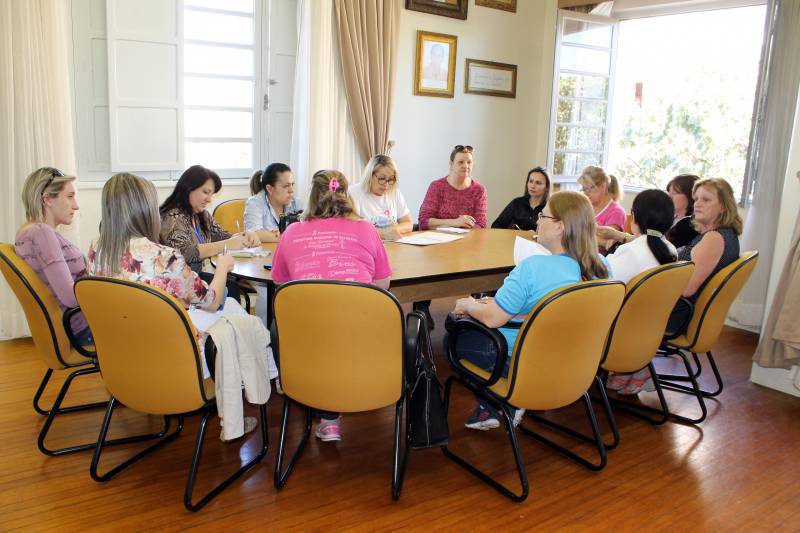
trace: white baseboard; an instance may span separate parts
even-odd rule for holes
[[[794,366],[791,370],[787,370],[779,368],[764,368],[754,363],[752,366],[750,380],[753,383],[795,396],[800,398],[800,389],[797,384],[800,380],[797,379],[798,370],[798,366]]]

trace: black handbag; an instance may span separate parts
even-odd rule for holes
[[[411,314],[419,316],[420,332],[413,366],[410,370],[409,378],[408,413],[410,422],[409,435],[409,444],[413,450],[447,445],[449,436],[448,425],[442,395],[442,387],[437,375],[433,355],[431,339],[425,318],[421,312],[416,311]]]

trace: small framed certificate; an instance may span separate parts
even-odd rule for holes
[[[465,76],[465,93],[516,98],[517,65],[472,59],[466,59]]]

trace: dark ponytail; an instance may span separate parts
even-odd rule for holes
[[[266,190],[266,186],[269,185],[275,187],[281,174],[285,172],[291,172],[291,168],[286,164],[277,162],[269,164],[263,171],[256,171],[251,178],[250,185],[251,191],[253,195]]]
[[[663,235],[670,229],[674,216],[674,205],[670,197],[666,192],[656,189],[651,189],[640,192],[633,201],[632,210],[633,219],[644,236],[646,235],[648,246],[656,259],[662,265],[667,263],[674,262],[677,258],[664,241]]]
[[[256,195],[262,190],[261,185],[261,178],[263,173],[261,169],[257,169],[253,174],[250,179],[249,186],[251,195]]]

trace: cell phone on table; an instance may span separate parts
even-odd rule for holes
[[[272,264],[270,263],[266,263],[268,264],[264,264],[263,268],[267,270],[271,270],[272,268]]]

